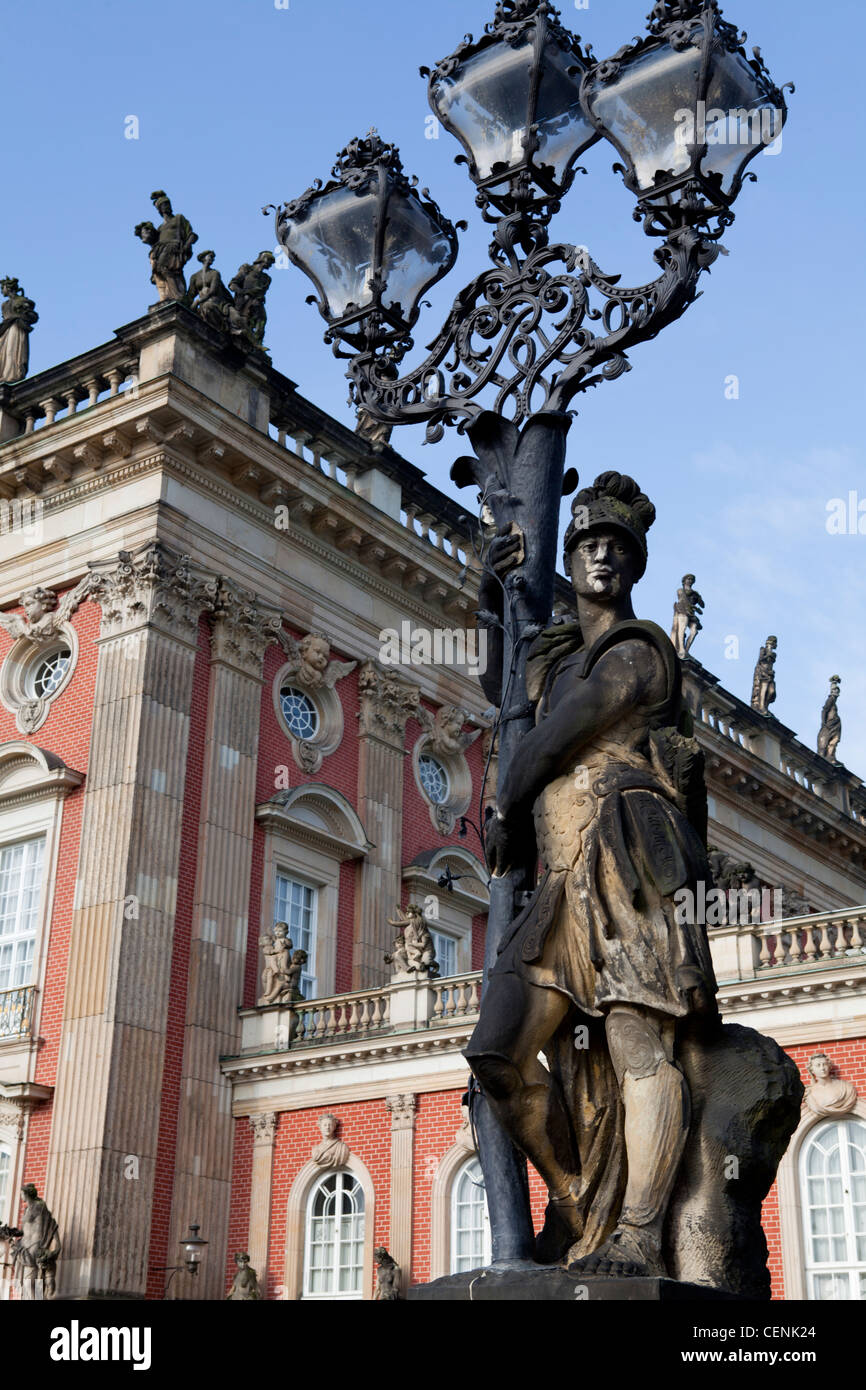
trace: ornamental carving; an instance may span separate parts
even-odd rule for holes
[[[282,618],[278,611],[261,605],[254,593],[240,589],[224,580],[220,583],[216,605],[211,617],[213,659],[235,666],[254,676],[260,675],[264,655],[268,647],[276,643],[286,645],[288,639],[282,628]]]
[[[274,1144],[277,1124],[277,1115],[273,1111],[249,1116],[249,1122],[254,1136],[254,1145],[265,1144]]]
[[[408,1093],[406,1094],[397,1094],[386,1097],[385,1102],[386,1108],[390,1114],[392,1131],[410,1129],[414,1128],[417,1101],[414,1094]]]
[[[315,691],[322,688],[333,689],[338,681],[343,679],[356,669],[358,662],[342,662],[330,658],[330,639],[318,632],[312,632],[297,642],[288,636],[286,640],[289,656],[284,675],[299,685]]]
[[[752,708],[763,714],[769,714],[769,705],[776,700],[775,666],[777,651],[777,637],[769,636],[766,642],[761,648],[754,674],[751,702]]]
[[[406,725],[410,717],[418,718],[421,709],[419,688],[402,677],[385,670],[372,661],[366,661],[361,668],[359,678],[361,705],[359,713],[359,732],[361,737],[376,737],[403,751]]]
[[[216,576],[193,573],[189,557],[175,553],[159,542],[150,542],[135,552],[120,551],[118,560],[106,569],[96,564],[92,568],[94,583],[91,591],[102,606],[101,637],[113,637],[156,623],[174,636],[193,641],[196,636],[200,613],[214,611],[219,595],[219,581]]]
[[[425,748],[439,758],[460,757],[477,740],[481,733],[481,729],[463,732],[463,726],[468,718],[467,710],[451,705],[442,705],[433,717],[423,706],[418,713],[418,719],[426,733]]]
[[[76,665],[77,653],[77,636],[68,622],[93,589],[93,575],[89,574],[60,598],[55,590],[37,587],[23,591],[19,600],[24,616],[11,613],[0,614],[0,627],[16,640],[5,660],[0,678],[0,702],[15,715],[17,730],[28,735],[35,733],[46,720],[52,703],[68,685]]]
[[[273,690],[275,711],[290,739],[294,758],[298,766],[308,775],[318,772],[325,757],[336,751],[342,741],[344,724],[342,704],[335,690],[336,685],[356,669],[357,661],[343,662],[332,658],[330,640],[321,632],[310,632],[298,642],[288,634],[283,634],[282,640],[288,659],[275,678]],[[292,710],[283,705],[283,691],[297,705],[300,696],[307,703],[308,737],[302,737],[291,721]]]
[[[812,1080],[806,1090],[803,1105],[817,1117],[822,1118],[849,1114],[855,1108],[858,1098],[856,1087],[849,1081],[841,1077],[831,1077],[832,1065],[826,1054],[819,1051],[808,1059],[807,1068]]]
[[[67,591],[60,600],[56,591],[40,587],[29,589],[20,595],[19,604],[24,610],[23,617],[13,614],[0,614],[0,627],[14,639],[21,639],[34,644],[47,644],[62,634],[64,626],[93,589],[94,578],[91,572],[72,589]]]
[[[384,957],[385,963],[390,965],[392,970],[391,980],[404,980],[415,975],[419,979],[437,977],[439,972],[433,940],[421,908],[418,904],[409,903],[404,911],[397,905],[395,919],[388,919],[388,925],[394,928],[396,933],[391,951]]]
[[[350,1148],[345,1142],[337,1137],[339,1122],[336,1116],[329,1113],[321,1116],[317,1122],[322,1138],[312,1149],[311,1160],[318,1166],[324,1169],[335,1169],[344,1167],[350,1156]]]

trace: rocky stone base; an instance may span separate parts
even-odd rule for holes
[[[444,1277],[425,1285],[417,1285],[409,1288],[408,1301],[541,1301],[634,1302],[743,1301],[735,1295],[704,1286],[678,1282],[665,1278],[631,1278],[581,1277],[561,1267],[528,1266],[519,1268],[498,1270],[487,1268]]]

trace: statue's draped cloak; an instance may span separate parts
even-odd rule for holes
[[[702,784],[701,765],[683,717],[680,666],[668,637],[653,623],[631,620],[617,624],[586,652],[577,624],[559,625],[542,634],[529,653],[526,682],[540,722],[547,716],[552,685],[568,664],[577,682],[587,677],[601,656],[622,641],[649,642],[661,656],[666,678],[666,695],[658,704],[639,708],[579,750],[574,767],[545,787],[534,806],[539,857],[545,870],[534,896],[502,942],[494,972],[519,974],[534,985],[560,991],[573,1005],[544,1054],[574,1122],[575,1170],[580,1172],[585,1232],[571,1254],[576,1257],[596,1249],[616,1225],[626,1181],[622,1099],[605,1040],[604,1015],[614,1003],[638,1005],[673,1019],[714,1008],[715,983],[705,927],[678,922],[673,893],[710,878],[700,812],[692,817],[696,776]]]

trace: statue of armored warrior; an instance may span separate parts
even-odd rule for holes
[[[2,278],[0,282],[0,292],[5,297],[0,312],[0,383],[13,383],[23,380],[27,374],[29,363],[29,337],[33,327],[38,321],[34,300],[28,299],[16,278]]]
[[[567,1256],[581,1274],[665,1275],[661,1232],[689,1130],[689,1088],[677,1061],[677,1025],[718,1028],[714,978],[705,926],[679,923],[673,894],[709,879],[703,762],[681,697],[681,664],[667,636],[656,624],[635,618],[630,593],[647,566],[647,535],[656,510],[632,478],[610,471],[578,494],[565,541],[565,566],[576,592],[578,622],[552,626],[534,641],[527,660],[528,692],[536,708],[536,724],[502,777],[485,841],[490,870],[499,877],[522,860],[533,834],[544,873],[531,899],[503,939],[465,1055],[502,1127],[541,1174],[550,1192],[544,1227],[537,1239],[536,1259],[550,1264]],[[517,561],[513,536],[493,541],[490,562],[500,577]],[[486,581],[479,606],[496,612],[495,583]],[[490,665],[481,682],[492,699],[500,676]],[[576,1046],[576,1025],[590,1045]]]
[[[678,591],[675,605],[671,639],[679,657],[684,658],[688,653],[702,627],[699,615],[703,612],[705,605],[701,596],[693,587],[696,576],[689,574],[683,577],[682,586]]]
[[[841,687],[841,678],[837,675],[830,677],[831,683],[830,692],[822,710],[822,723],[818,738],[817,749],[818,753],[832,763],[837,763],[836,750],[841,738],[842,725],[837,703]]]
[[[755,668],[751,701],[752,708],[763,714],[769,713],[769,705],[776,700],[775,668],[777,641],[776,636],[769,636],[765,644],[761,647],[758,661]]]
[[[192,254],[192,248],[198,237],[187,218],[180,214],[174,214],[170,200],[162,189],[151,194],[151,200],[163,220],[157,229],[150,221],[139,223],[134,230],[136,235],[150,247],[151,281],[157,288],[160,301],[184,301],[188,292],[182,271]]]

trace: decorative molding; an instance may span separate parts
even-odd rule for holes
[[[219,596],[219,581],[216,576],[196,574],[192,569],[189,557],[173,552],[160,541],[147,542],[135,552],[121,551],[117,560],[106,566],[99,563],[92,565],[93,583],[92,592],[102,607],[101,639],[114,638],[150,625],[159,625],[172,636],[192,644],[196,638],[201,612],[214,612]]]
[[[418,717],[421,695],[420,688],[405,678],[383,668],[373,661],[366,661],[361,668],[359,678],[361,705],[359,713],[359,737],[364,738],[375,738],[401,753],[404,747],[406,726],[409,719]]]
[[[286,635],[284,642],[288,655],[288,661],[277,673],[273,683],[273,701],[278,723],[291,742],[293,756],[298,766],[309,776],[319,772],[324,758],[335,752],[340,745],[345,730],[342,704],[335,690],[336,684],[356,669],[358,662],[342,662],[331,659],[331,641],[322,633],[310,632],[298,642]],[[312,738],[305,740],[299,739],[289,728],[282,709],[281,692],[285,685],[290,685],[308,698],[315,708],[318,718],[318,726]]]
[[[84,775],[68,767],[57,755],[28,742],[15,740],[0,744],[0,807],[4,810],[32,801],[52,797],[63,798],[84,782]]]
[[[265,1112],[249,1116],[249,1123],[253,1133],[254,1146],[264,1145],[273,1146],[275,1140],[278,1117],[276,1112]]]
[[[265,651],[273,644],[285,645],[287,639],[282,626],[282,617],[278,611],[261,604],[256,595],[221,579],[215,605],[210,615],[212,638],[212,658],[215,663],[223,663],[234,667],[246,674],[260,679]]]
[[[385,1106],[391,1117],[391,1126],[392,1132],[400,1130],[414,1130],[417,1104],[416,1094],[410,1093],[400,1094],[390,1095],[385,1098]]]
[[[292,1186],[287,1202],[286,1229],[285,1282],[281,1297],[292,1301],[300,1299],[303,1285],[304,1251],[308,1199],[314,1186],[323,1176],[323,1170],[311,1160],[299,1172]],[[376,1204],[375,1188],[368,1167],[354,1154],[350,1154],[344,1167],[358,1180],[364,1195],[364,1259],[362,1297],[371,1301],[373,1292]]]
[[[256,819],[267,830],[299,842],[307,844],[340,861],[365,858],[372,847],[357,813],[345,797],[334,789],[320,783],[307,783],[298,787],[278,792],[267,802],[256,807]]]

